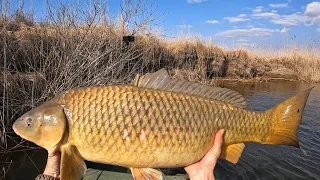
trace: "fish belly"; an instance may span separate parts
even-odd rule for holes
[[[68,115],[69,127],[69,142],[77,147],[83,158],[89,161],[128,167],[151,167],[155,168],[164,167],[180,167],[188,165],[197,161],[212,147],[214,139],[214,134],[221,128],[226,129],[225,140],[225,145],[250,141],[260,142],[265,139],[271,130],[271,124],[269,115],[265,113],[258,113],[237,108],[222,102],[191,95],[150,89],[146,89],[129,86],[107,86],[105,87],[93,87],[68,91],[59,101],[65,108]]]

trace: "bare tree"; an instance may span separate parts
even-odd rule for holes
[[[134,35],[139,32],[141,32],[145,34],[151,34],[152,32],[153,27],[157,25],[157,20],[161,19],[160,18],[155,16],[157,15],[156,14],[157,6],[155,1],[145,0],[147,1],[135,0],[122,0],[121,3],[121,8],[122,28],[123,30],[128,29],[132,29],[128,31],[131,31],[129,35]]]

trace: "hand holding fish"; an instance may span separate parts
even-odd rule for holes
[[[48,152],[48,157],[46,166],[43,174],[49,176],[56,178],[59,178],[60,176],[60,169],[61,155],[60,151],[55,151],[57,152],[49,153]]]
[[[185,167],[185,169],[188,174],[190,178],[190,180],[198,179],[205,180],[214,180],[214,169],[217,162],[219,158],[221,152],[221,148],[223,141],[223,136],[225,131],[222,129],[216,133],[214,145],[213,146],[200,161],[196,163],[189,166]]]

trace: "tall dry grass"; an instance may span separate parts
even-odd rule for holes
[[[33,17],[27,15],[21,7],[11,13],[6,8],[1,9],[0,28],[0,82],[1,86],[0,91],[1,95],[0,112],[0,179],[10,164],[1,164],[7,160],[3,155],[9,153],[31,149],[35,146],[15,137],[11,127],[14,120],[25,112],[46,101],[58,93],[68,89],[77,87],[129,83],[137,73],[143,73],[169,66],[171,62],[167,63],[161,60],[162,49],[158,47],[159,40],[150,34],[149,26],[153,21],[153,17],[143,7],[138,0],[137,4],[124,0],[122,5],[123,15],[111,20],[107,13],[105,4],[100,4],[95,1],[90,1],[92,6],[83,10],[78,10],[76,5],[70,7],[66,4],[58,4],[57,8],[48,4],[47,18],[38,23]],[[123,42],[123,35],[136,35],[136,42],[128,44]],[[143,19],[135,20],[135,16],[143,11],[147,16]],[[79,23],[79,16],[82,17]]]
[[[28,148],[28,144],[22,143],[13,138],[14,134],[11,128],[12,122],[23,113],[37,106],[51,98],[60,92],[77,87],[116,84],[130,83],[137,73],[153,72],[162,68],[168,68],[172,76],[213,85],[217,85],[218,78],[257,79],[275,77],[287,78],[312,82],[320,82],[320,61],[319,54],[315,51],[302,51],[296,50],[287,52],[281,51],[276,55],[268,56],[256,55],[242,49],[226,50],[209,42],[204,42],[201,38],[195,37],[183,36],[173,40],[166,40],[154,32],[152,28],[156,21],[153,15],[154,11],[149,9],[139,1],[122,1],[122,14],[113,19],[108,15],[106,4],[100,4],[93,0],[88,0],[92,7],[82,10],[76,5],[71,6],[61,3],[54,7],[48,4],[46,18],[37,23],[32,15],[27,15],[21,7],[10,13],[3,7],[0,22],[0,85],[1,100],[0,107],[0,154],[4,154],[15,150]],[[122,40],[125,35],[134,35],[135,42],[127,43]],[[152,8],[154,3],[149,4]]]
[[[320,82],[320,53],[319,49],[318,49],[311,47],[307,49],[302,49],[294,48],[287,50],[280,51],[279,56],[280,61],[290,69],[292,69],[298,77],[299,80],[310,82]]]

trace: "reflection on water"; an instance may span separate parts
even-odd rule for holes
[[[238,164],[234,165],[224,161],[220,161],[216,167],[215,174],[220,179],[300,179],[320,179],[320,115],[318,112],[320,109],[320,84],[306,84],[286,82],[270,82],[268,83],[240,84],[225,84],[224,86],[236,90],[245,96],[248,100],[249,108],[253,110],[261,111],[266,110],[286,99],[313,86],[315,86],[309,97],[303,116],[302,123],[298,130],[298,135],[301,148],[307,153],[305,154],[300,150],[293,147],[281,146],[263,145],[251,143],[247,143],[246,147]],[[5,179],[11,180],[22,179],[33,179],[38,174],[43,171],[46,161],[46,152],[42,150],[34,150],[27,153],[23,152],[12,153],[10,156],[0,157],[0,160],[6,163],[11,165],[6,175]],[[127,169],[117,167],[88,163],[88,167],[104,169],[113,169],[117,171],[125,172]],[[4,165],[0,163],[0,168]]]

